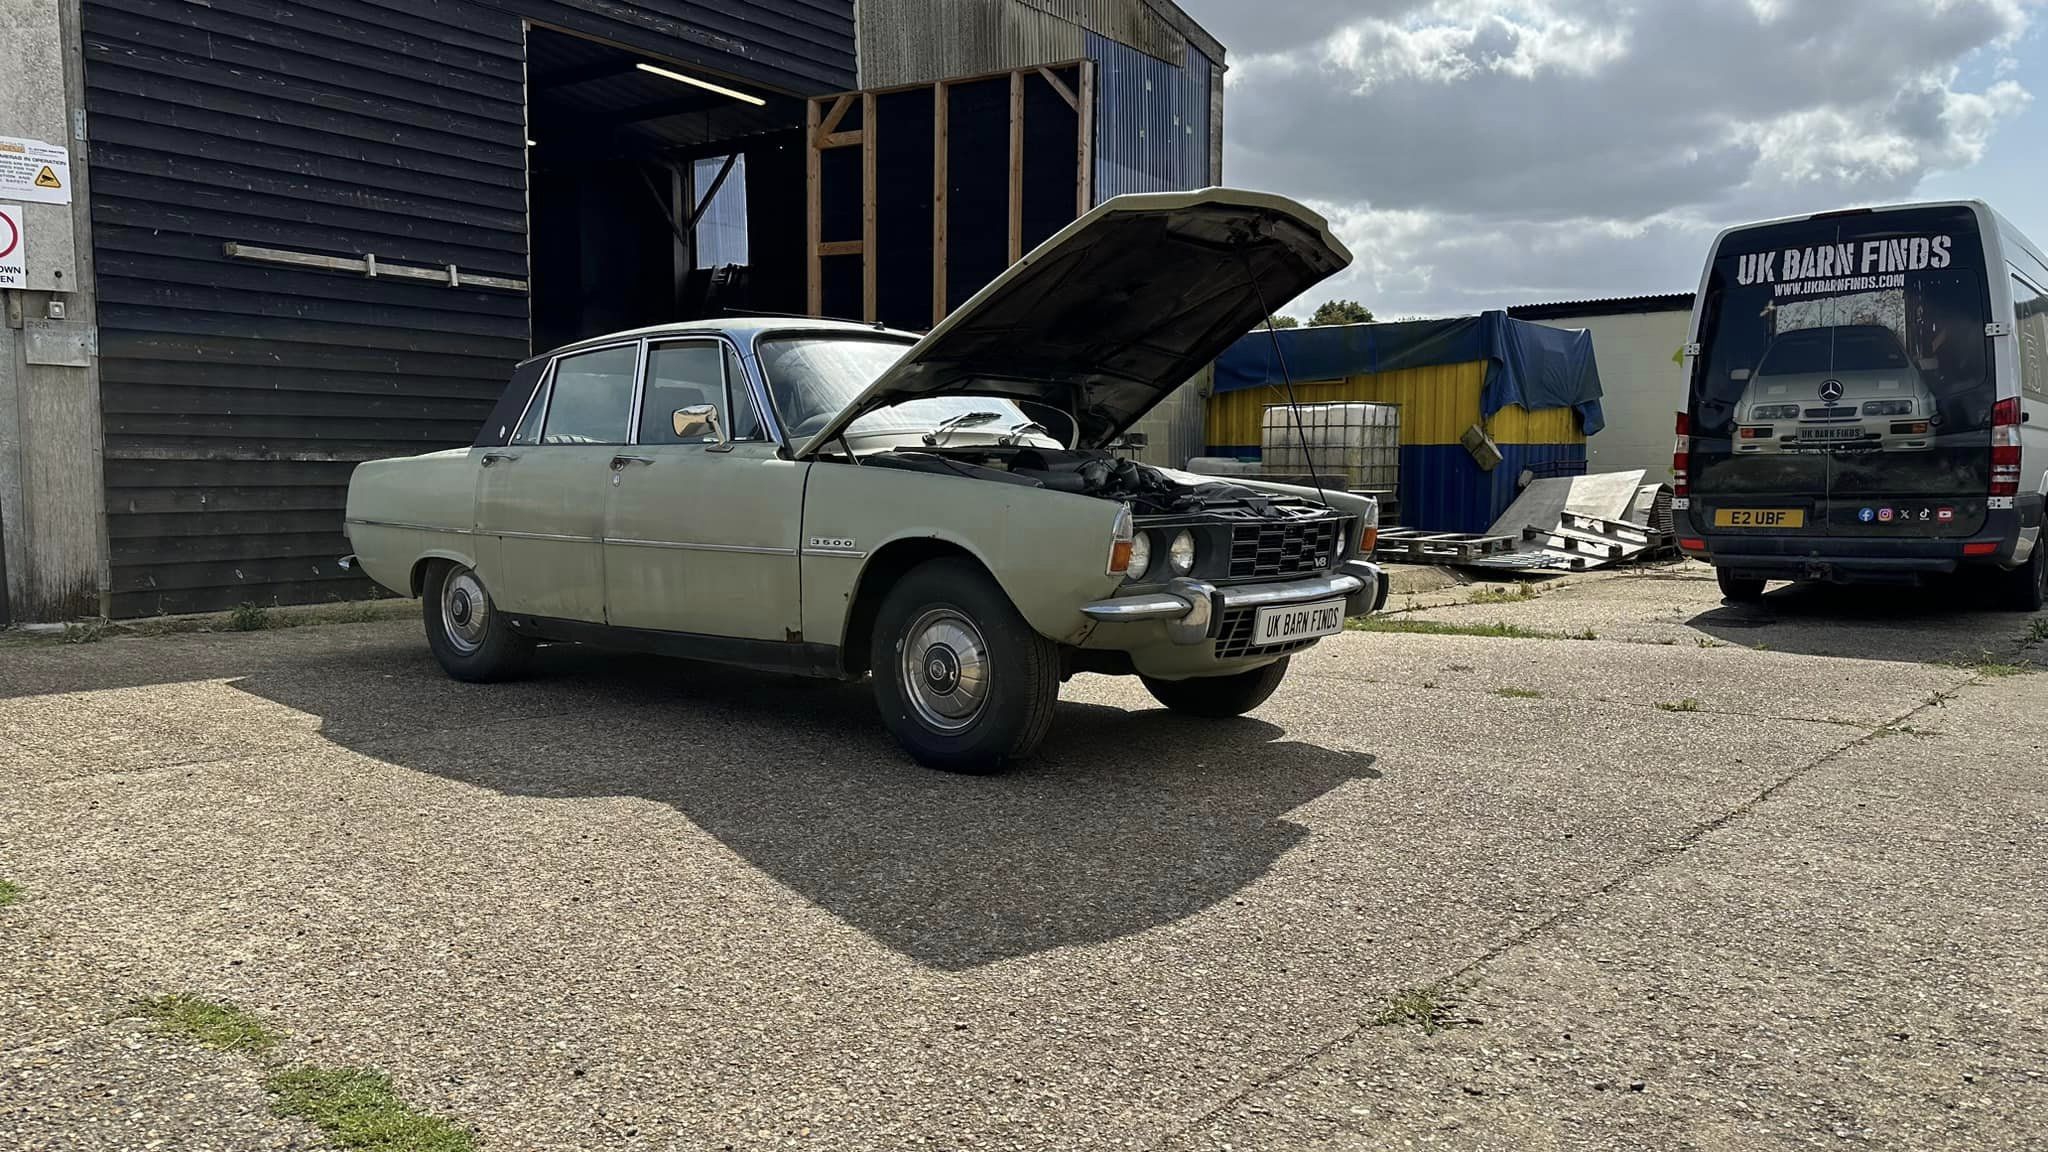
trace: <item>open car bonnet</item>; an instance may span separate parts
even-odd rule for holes
[[[1198,192],[1130,194],[1101,203],[1030,252],[943,320],[797,451],[799,459],[816,455],[869,411],[916,398],[943,395],[993,396],[1050,405],[1077,416],[1079,447],[1103,447],[1278,307],[1346,266],[1352,258],[1321,217],[1283,196],[1213,187]]]

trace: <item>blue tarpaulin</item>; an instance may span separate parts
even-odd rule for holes
[[[1486,361],[1487,367],[1481,398],[1481,412],[1486,417],[1515,404],[1531,411],[1569,406],[1576,412],[1581,431],[1588,437],[1605,427],[1599,399],[1602,394],[1590,333],[1517,320],[1500,311],[1488,311],[1476,317],[1284,329],[1270,335],[1262,328],[1239,339],[1217,360],[1214,389],[1220,393],[1279,384],[1283,378],[1278,358],[1284,356],[1287,376],[1300,383],[1426,366]]]

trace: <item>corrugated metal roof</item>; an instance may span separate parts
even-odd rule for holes
[[[1064,61],[1082,55],[1083,31],[1177,67],[1192,51],[1206,63],[1221,55],[1221,47],[1186,15],[1162,0],[862,0],[859,12],[859,83],[867,88],[927,83],[940,79]]]
[[[1585,316],[1622,315],[1669,311],[1691,311],[1694,301],[1694,293],[1684,293],[1595,299],[1514,306],[1505,310],[1512,317],[1525,320],[1539,320]]]

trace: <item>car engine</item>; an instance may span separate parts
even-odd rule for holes
[[[1161,469],[1099,451],[1051,449],[1032,446],[965,446],[958,448],[897,449],[862,459],[863,465],[889,467],[1021,484],[1129,503],[1136,516],[1214,513],[1236,518],[1283,519],[1321,506],[1306,500],[1206,478],[1191,484]]]

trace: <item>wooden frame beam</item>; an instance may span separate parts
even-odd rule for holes
[[[948,166],[950,94],[948,84],[942,80],[933,85],[934,138],[933,143],[932,236],[933,259],[932,276],[932,323],[935,327],[949,311],[947,280],[949,171]]]
[[[825,114],[814,135],[829,135],[836,132],[846,113],[850,108],[855,97],[851,94],[843,94],[836,98],[829,112]]]
[[[814,254],[819,257],[829,257],[863,255],[865,251],[864,241],[851,240],[845,241],[821,242],[814,247]]]
[[[1009,118],[1008,221],[1008,262],[1013,265],[1019,261],[1023,253],[1023,189],[1022,178],[1024,147],[1024,71],[1017,70],[1010,72]]]
[[[1071,108],[1078,110],[1078,99],[1076,93],[1067,87],[1049,67],[1040,66],[1037,71],[1051,86],[1057,95]]]
[[[862,312],[864,322],[873,323],[878,319],[877,273],[877,206],[876,95],[871,92],[862,94],[863,130],[862,146],[863,222],[863,293]]]
[[[814,146],[820,150],[824,150],[865,144],[866,134],[864,130],[852,130],[843,132],[825,133],[818,136]]]
[[[1076,104],[1077,126],[1076,217],[1083,215],[1093,207],[1094,192],[1093,169],[1095,90],[1095,61],[1085,60],[1079,64],[1079,85]]]
[[[821,117],[820,102],[814,99],[807,101],[806,164],[807,195],[806,199],[807,257],[807,312],[814,317],[822,314],[822,267],[818,251],[822,236],[821,201],[822,197],[821,154],[816,145]]]

